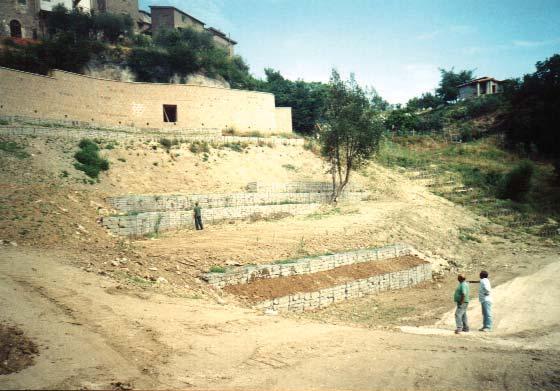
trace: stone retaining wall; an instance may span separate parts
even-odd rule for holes
[[[326,182],[299,181],[301,182],[275,183],[251,182],[246,186],[247,192],[256,193],[299,193],[301,192],[332,193],[332,182]],[[361,187],[354,184],[348,184],[345,188],[345,192],[360,192],[364,190]]]
[[[220,132],[216,129],[190,129],[182,131],[162,131],[161,133],[152,131],[143,133],[137,132],[130,132],[123,130],[111,130],[88,128],[80,129],[48,127],[20,126],[0,126],[0,136],[24,136],[47,137],[58,137],[68,139],[95,138],[117,141],[127,141],[131,140],[140,141],[158,141],[162,138],[174,138],[185,141],[197,141],[220,144],[235,143],[267,144],[293,146],[301,146],[305,143],[303,139],[274,137],[254,137],[232,136],[222,136]]]
[[[303,204],[318,203],[324,203],[329,201],[330,193],[232,193],[230,194],[191,194],[187,195],[183,194],[171,195],[131,195],[106,198],[106,202],[114,209],[127,213],[134,212],[192,210],[196,201],[203,209],[208,208],[235,207],[255,205]],[[365,193],[344,193],[342,199],[352,201],[359,201],[363,198]]]
[[[274,278],[297,275],[314,273],[333,269],[341,266],[364,262],[387,259],[417,253],[411,246],[404,244],[395,244],[383,247],[370,249],[365,249],[334,254],[286,261],[278,261],[272,264],[253,265],[227,269],[225,273],[205,273],[200,277],[216,288],[222,288],[228,285],[244,284],[259,278]]]
[[[145,212],[136,214],[117,216],[111,216],[103,218],[103,225],[115,234],[127,236],[139,236],[166,231],[174,229],[185,229],[194,228],[194,223],[192,211],[164,211],[160,212]],[[313,212],[321,205],[318,203],[310,204],[293,204],[271,205],[261,205],[202,209],[202,217],[203,223],[214,223],[220,221],[242,219],[254,217],[270,217],[276,214],[301,215],[308,214]]]
[[[269,300],[257,304],[256,308],[264,310],[269,309],[279,311],[292,311],[299,312],[321,308],[324,308],[334,303],[349,299],[356,298],[388,290],[399,289],[409,287],[432,278],[431,265],[427,262],[409,269],[384,274],[354,281],[313,292],[295,294]]]

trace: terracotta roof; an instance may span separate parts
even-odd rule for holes
[[[459,85],[456,87],[461,87],[482,82],[489,81],[494,81],[498,83],[502,82],[492,77],[485,76],[483,77],[477,78],[469,81],[465,83]]]

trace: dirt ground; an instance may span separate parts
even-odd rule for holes
[[[190,152],[186,144],[172,156],[159,147],[138,143],[102,150],[112,160],[110,172],[102,175],[100,183],[83,183],[84,176],[71,167],[76,146],[57,139],[27,138],[19,141],[31,155],[23,160],[0,154],[0,321],[19,330],[38,347],[33,364],[15,373],[0,375],[0,389],[44,388],[61,389],[155,388],[254,389],[556,389],[560,388],[557,296],[559,247],[556,241],[540,239],[490,223],[482,217],[437,196],[399,174],[372,164],[353,178],[371,192],[367,202],[326,207],[315,214],[272,221],[245,221],[208,226],[204,231],[189,230],[164,233],[157,238],[133,240],[111,236],[96,221],[106,196],[130,193],[193,193],[241,191],[252,179],[273,182],[327,179],[321,161],[305,149],[293,147],[251,147],[241,152],[213,148],[208,157]],[[197,277],[213,266],[241,265],[397,243],[410,243],[431,262],[436,278],[412,288],[346,301],[312,313],[266,316],[241,302],[233,295],[208,287]],[[467,274],[468,279],[475,279],[481,269],[489,270],[496,292],[497,331],[489,335],[478,333],[456,337],[449,322],[456,271]],[[471,307],[473,322],[478,321],[475,304]]]
[[[16,327],[10,326],[6,324],[0,323],[0,375],[4,375],[20,371],[34,363],[34,356],[39,353],[36,345],[24,335],[23,331]]]
[[[110,278],[85,272],[66,264],[60,254],[10,248],[2,253],[0,293],[2,316],[23,327],[37,342],[41,351],[34,365],[20,372],[0,377],[0,387],[4,389],[35,388],[111,388],[115,383],[128,384],[136,388],[175,388],[336,389],[556,389],[560,383],[560,356],[554,348],[514,346],[501,343],[508,335],[423,335],[324,323],[305,319],[267,316],[230,304],[212,303],[202,299],[171,297],[155,293],[122,288]]]
[[[298,275],[271,279],[258,279],[247,284],[230,285],[224,288],[225,292],[241,297],[249,302],[256,303],[262,301],[285,296],[296,293],[314,292],[329,287],[342,284],[346,282],[362,279],[377,275],[411,268],[418,265],[428,262],[414,256],[404,256],[379,261],[359,263],[355,264],[342,266],[329,270],[311,274]]]

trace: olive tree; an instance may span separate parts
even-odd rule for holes
[[[356,82],[353,75],[346,81],[342,80],[338,72],[333,70],[329,81],[325,112],[323,121],[319,125],[319,138],[322,156],[328,164],[332,180],[332,201],[336,202],[350,179],[351,172],[363,165],[371,158],[378,149],[383,127],[381,122],[371,104],[371,99],[363,89]]]

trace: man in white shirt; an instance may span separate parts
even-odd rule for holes
[[[481,303],[483,319],[483,327],[479,331],[487,332],[492,331],[492,306],[491,285],[489,280],[487,271],[481,271],[480,274],[479,299],[480,304]]]

